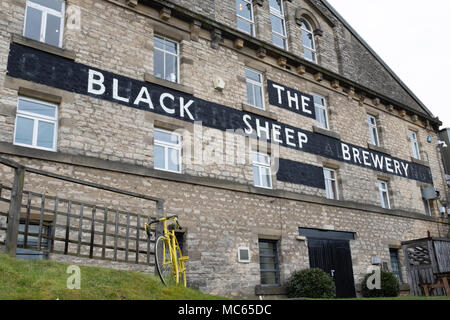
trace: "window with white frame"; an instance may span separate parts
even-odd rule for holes
[[[409,136],[412,150],[412,154],[414,158],[419,160],[421,159],[419,146],[417,134],[415,131],[409,130]]]
[[[154,167],[155,169],[179,173],[181,172],[181,135],[173,132],[161,129],[154,129]]]
[[[56,151],[57,141],[57,105],[32,99],[21,97],[19,97],[16,117],[14,137],[14,144],[17,145],[52,151]]]
[[[328,115],[327,111],[326,100],[324,97],[317,95],[313,95],[315,108],[316,120],[319,127],[324,129],[329,130]]]
[[[166,80],[171,82],[178,83],[179,81],[179,43],[160,36],[154,35],[154,76],[158,78]]]
[[[273,44],[283,49],[287,50],[288,48],[287,44],[286,29],[285,18],[284,14],[283,1],[281,0],[269,0],[270,11],[270,15],[272,30],[272,40]]]
[[[390,203],[389,195],[388,184],[387,182],[382,180],[378,180],[378,186],[381,203],[382,208],[389,209],[391,208]]]
[[[338,200],[339,198],[338,192],[337,175],[336,171],[332,169],[327,168],[323,168],[324,177],[326,192],[326,197],[329,199]]]
[[[272,189],[272,179],[271,170],[270,157],[269,155],[257,152],[252,152],[253,171],[254,175],[254,185],[257,187]]]
[[[62,47],[63,29],[64,26],[65,0],[27,0],[23,35],[28,38],[55,46]]]
[[[316,47],[315,45],[314,34],[313,30],[311,26],[307,21],[303,19],[301,23],[302,43],[304,51],[304,58],[312,62],[317,63]]]
[[[380,146],[379,136],[377,124],[377,121],[375,117],[371,115],[367,115],[367,120],[369,127],[370,138],[370,142],[371,144],[376,146]]]
[[[256,71],[251,69],[245,68],[246,83],[247,93],[247,103],[250,105],[263,110],[265,109],[264,95],[263,84],[263,77],[262,73]]]
[[[246,33],[252,36],[254,36],[254,23],[253,10],[252,1],[250,0],[236,0],[237,25],[237,28],[241,31]]]

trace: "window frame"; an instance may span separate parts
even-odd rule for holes
[[[378,126],[378,122],[376,117],[372,115],[368,114],[367,116],[367,120],[369,127],[370,143],[375,146],[380,146],[380,140]],[[370,119],[371,120],[373,120],[375,124],[371,123]]]
[[[262,172],[261,168],[265,168],[268,169],[269,175],[268,173],[269,178],[270,186],[268,187],[261,185],[257,185],[256,183],[254,173],[253,176],[253,183],[255,187],[267,189],[273,189],[273,183],[271,166],[271,162],[270,155],[268,154],[263,153],[254,151],[251,152],[252,160],[252,168],[253,170],[256,166],[258,168],[259,180],[261,182],[263,181],[262,176]],[[267,157],[268,161],[268,163],[258,162],[260,161],[255,161],[253,157],[255,155]]]
[[[314,57],[315,58],[311,60],[307,58],[305,54],[304,54],[304,58],[309,61],[317,64],[318,63],[317,58],[317,52],[315,40],[314,36],[314,32],[311,24],[304,18],[302,18],[301,21],[301,32],[306,32],[307,34],[311,34],[311,38],[312,42],[314,48],[311,48],[305,45],[302,40],[302,45],[305,53],[305,49],[312,52]],[[303,27],[303,25],[305,25],[309,26],[311,30],[307,30],[309,29]]]
[[[19,96],[17,100],[17,105],[14,130],[13,143],[15,145],[31,148],[49,151],[55,152],[57,151],[58,135],[58,105],[56,104],[43,101],[26,97]],[[33,120],[33,128],[32,143],[31,145],[22,143],[16,142],[17,126],[18,119],[19,117],[28,119]],[[38,127],[39,121],[44,122],[50,123],[54,124],[53,141],[53,148],[49,148],[43,147],[37,145],[38,131]],[[55,116],[54,118],[30,112],[19,110],[19,105],[21,100],[23,100],[48,106],[55,108]]]
[[[164,49],[158,48],[154,45],[153,60],[153,74],[156,78],[178,84],[180,83],[180,43],[177,41],[171,39],[162,35],[156,34],[154,34],[154,43],[156,38],[160,38],[159,39],[164,41],[165,42],[170,42],[176,45],[176,48],[177,54],[174,54]],[[177,63],[176,70],[177,74],[176,75],[176,81],[167,80],[165,77],[166,75],[166,55],[168,54],[172,56],[176,56],[176,65]],[[163,77],[157,77],[155,71],[155,51],[157,50],[163,53],[163,63],[164,71]]]
[[[236,24],[237,29],[240,31],[250,35],[251,37],[255,36],[255,27],[253,3],[251,0],[240,0],[249,4],[250,4],[250,11],[252,19],[253,20],[250,20],[240,15],[238,10],[236,10],[236,15],[237,19],[241,19],[249,23],[250,23],[251,28],[251,32],[250,34],[247,32],[243,30],[238,27],[238,24]],[[237,1],[239,0],[235,0]]]
[[[51,244],[51,239],[42,237],[41,242],[41,251],[37,251],[39,244],[39,221],[29,221],[27,227],[27,221],[22,218],[19,222],[19,229],[17,243],[17,252],[16,257],[21,259],[28,260],[47,260],[49,256],[48,250]],[[51,236],[52,226],[48,224],[42,224],[41,229],[41,235]],[[37,234],[32,232],[31,227],[38,227]],[[24,239],[27,234],[27,247],[24,247],[25,244]],[[24,230],[22,232],[21,230],[22,225]],[[29,248],[37,248],[35,250]],[[39,259],[40,256],[43,259]]]
[[[278,242],[277,240],[273,240],[260,238],[258,241],[259,266],[260,274],[260,282],[262,286],[281,286],[280,275],[279,261],[278,254]],[[261,254],[260,244],[261,242],[270,243],[274,244],[273,245],[274,251],[273,255],[265,254]],[[275,269],[262,269],[261,266],[261,257],[266,258],[273,258],[274,260]],[[275,284],[262,284],[262,273],[275,273]]]
[[[389,189],[388,182],[383,180],[377,180],[380,198],[382,208],[387,209],[391,209],[391,203],[389,193]],[[386,194],[387,202],[387,204],[385,203],[383,195]]]
[[[401,266],[401,262],[399,254],[399,250],[395,248],[389,248],[390,260],[391,264],[391,268],[392,272],[399,282],[400,284],[404,282],[403,279],[402,271]],[[393,256],[394,256],[396,261],[395,262],[397,266],[396,266],[394,270]]]
[[[327,199],[334,200],[339,200],[338,177],[337,179],[337,170],[325,167],[323,167],[323,171],[326,191],[326,195]],[[327,181],[331,181],[331,184],[334,184],[334,187],[336,191],[334,197],[331,197],[330,193],[332,192],[328,189],[328,186]],[[331,173],[330,176],[332,178],[327,178],[326,174],[324,173],[327,171]],[[332,177],[334,174],[334,178]]]
[[[261,89],[261,96],[262,106],[261,108],[257,106],[254,104],[250,104],[248,101],[248,96],[247,99],[247,103],[251,106],[260,110],[266,110],[265,96],[264,85],[264,77],[263,73],[257,70],[248,67],[244,67],[245,71],[244,74],[248,69],[248,71],[253,72],[259,75],[261,80],[259,83],[253,80],[248,78],[245,74],[246,83],[247,97],[248,95],[248,90],[247,85],[250,84],[252,85],[253,101],[256,101],[255,96],[256,98],[256,92],[255,94],[254,86],[260,87]]]
[[[180,174],[182,171],[182,139],[181,134],[171,131],[164,129],[154,128],[154,143],[153,152],[154,150],[153,159],[153,166],[155,170],[170,172]],[[169,170],[169,154],[168,152],[169,148],[178,150],[178,161],[179,161],[178,165],[179,169],[178,171],[174,170]],[[174,135],[178,136],[178,144],[161,141],[156,139],[155,131],[159,131],[167,134]],[[156,146],[164,147],[164,168],[157,168],[155,165],[155,152]]]
[[[317,112],[315,112],[316,114],[316,122],[320,128],[326,130],[330,131],[330,129],[328,113],[327,101],[325,97],[321,95],[317,94],[314,93],[313,96],[314,107],[317,108],[321,109],[325,111],[325,121],[326,126],[324,127],[322,123],[319,122]],[[320,104],[315,102],[314,97],[317,97],[323,100],[324,104],[325,105],[320,105]]]
[[[431,200],[422,199],[423,201],[425,212],[426,215],[431,217],[432,215],[432,206],[430,202]]]
[[[63,37],[64,31],[65,15],[65,11],[66,1],[62,1],[61,11],[59,12],[55,10],[41,5],[28,0],[26,2],[25,14],[24,15],[23,36],[26,37],[25,33],[27,24],[28,10],[29,7],[38,10],[42,12],[41,24],[40,29],[40,39],[35,41],[37,41],[51,45],[45,41],[45,36],[47,28],[47,15],[50,14],[59,18],[60,18],[60,33],[58,45],[59,48],[62,48]]]
[[[410,129],[409,132],[410,144],[411,146],[413,159],[414,158],[418,160],[421,160],[420,149],[418,137],[418,133],[417,132]]]
[[[282,47],[279,46],[274,43],[273,44],[278,47],[285,50],[289,50],[287,36],[286,21],[285,17],[284,2],[283,0],[280,0],[280,4],[281,12],[278,11],[271,7],[269,2],[269,9],[270,15],[272,15],[276,17],[277,18],[281,19],[285,34],[283,35],[275,31],[274,30],[273,26],[271,24],[272,30],[272,34],[274,34],[282,38],[284,42],[284,46]]]

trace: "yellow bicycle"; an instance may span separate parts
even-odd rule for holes
[[[174,282],[177,284],[181,283],[182,285],[186,286],[186,261],[190,258],[187,256],[183,256],[175,234],[175,229],[182,230],[182,228],[179,223],[176,215],[158,219],[145,224],[145,231],[150,238],[151,232],[155,232],[155,229],[150,226],[159,223],[163,223],[163,234],[156,239],[154,252],[155,256],[155,263],[157,270],[162,282],[166,285]],[[168,225],[168,221],[172,221],[173,224]]]

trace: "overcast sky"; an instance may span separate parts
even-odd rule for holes
[[[327,0],[411,90],[425,105],[428,109],[444,123],[443,127],[450,127],[450,0],[429,0],[425,2],[416,0]]]

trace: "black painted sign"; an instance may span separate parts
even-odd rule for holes
[[[267,80],[267,86],[268,90],[269,102],[272,105],[282,108],[301,114],[301,115],[315,119],[315,109],[314,105],[313,96],[301,92],[270,80]]]
[[[8,65],[8,75],[68,91],[110,101],[130,107],[172,117],[190,122],[200,121],[204,126],[221,130],[234,129],[243,129],[247,135],[252,135],[284,147],[318,155],[366,168],[427,183],[432,183],[431,170],[427,167],[354,145],[323,135],[311,132],[246,112],[200,99],[188,94],[157,85],[122,76],[18,44],[11,44]],[[270,103],[282,108],[288,109],[308,117],[314,118],[313,97],[268,80]],[[291,161],[280,159],[279,180],[323,188],[323,175],[319,167],[305,164],[295,164]],[[295,173],[291,171],[303,171],[309,168],[313,174],[309,175]]]

